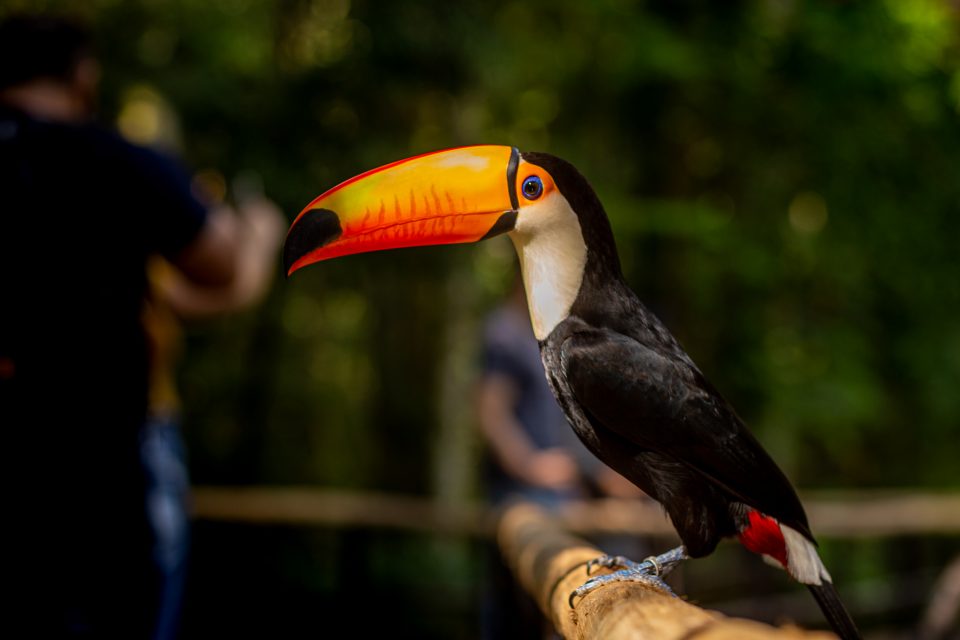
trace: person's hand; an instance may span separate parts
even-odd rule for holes
[[[239,311],[259,303],[269,290],[279,261],[278,255],[286,224],[282,213],[274,203],[261,195],[242,199],[236,209],[223,205],[211,210],[208,227],[215,229],[233,264],[233,276],[229,281],[219,283],[215,286],[174,277],[164,279],[159,285],[168,305],[183,319],[197,319]]]
[[[641,498],[646,495],[642,490],[617,472],[605,466],[596,474],[595,481],[598,488],[605,496],[613,498]]]
[[[266,250],[272,252],[278,247],[282,239],[287,224],[282,213],[275,203],[264,197],[253,199],[245,200],[238,208],[238,213],[249,237],[249,241]]]
[[[523,473],[525,481],[534,486],[550,489],[565,489],[570,488],[578,482],[579,476],[578,468],[575,460],[568,452],[560,448],[552,448],[533,453],[527,458]]]

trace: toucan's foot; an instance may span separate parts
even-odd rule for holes
[[[622,556],[603,556],[587,563],[587,570],[588,576],[593,567],[600,566],[608,568],[625,567],[613,573],[592,578],[579,587],[570,594],[569,603],[572,608],[576,598],[580,598],[600,587],[610,583],[628,581],[639,582],[650,585],[675,597],[674,591],[663,581],[662,577],[674,569],[677,565],[688,557],[682,546],[655,557],[652,556],[639,563],[630,560]]]
[[[617,582],[639,582],[650,586],[656,589],[667,593],[675,597],[674,591],[658,576],[650,574],[647,569],[631,568],[633,569],[625,569],[612,573],[592,578],[576,589],[569,595],[569,606],[573,608],[575,600],[583,597],[602,586]]]
[[[615,556],[605,555],[588,561],[586,567],[586,572],[589,576],[595,567],[601,567],[613,569],[634,569],[648,566],[642,563],[638,563],[629,559],[624,556]]]

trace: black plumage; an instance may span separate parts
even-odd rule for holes
[[[568,318],[559,324],[541,343],[542,358],[551,384],[576,433],[596,455],[661,503],[669,514],[691,556],[709,555],[722,537],[735,535],[742,526],[743,505],[757,509],[813,539],[803,508],[791,484],[728,403],[708,381],[672,335],[625,284],[607,216],[585,178],[571,164],[547,154],[525,153],[523,159],[547,169],[579,218],[587,250],[587,262],[581,287]]]
[[[542,153],[523,153],[523,160],[547,170],[577,217],[587,253],[580,287],[568,313],[539,343],[548,380],[574,431],[594,454],[662,504],[692,558],[710,554],[722,538],[736,536],[750,527],[748,513],[755,510],[798,532],[815,545],[804,510],[790,482],[734,410],[706,378],[661,321],[648,310],[624,281],[612,231],[602,205],[585,178],[567,161]],[[808,586],[834,630],[845,640],[861,637],[825,572]]]

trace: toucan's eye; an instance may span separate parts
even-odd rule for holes
[[[527,200],[535,200],[541,196],[543,192],[543,185],[542,181],[539,177],[534,175],[526,178],[523,182],[521,190],[524,196]]]

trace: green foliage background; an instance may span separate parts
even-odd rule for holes
[[[415,153],[473,142],[508,144],[565,156],[590,179],[608,209],[631,285],[663,318],[801,488],[960,487],[960,178],[960,16],[955,3],[937,0],[797,1],[466,0],[462,2],[343,0],[93,0],[85,3],[5,1],[2,10],[45,8],[79,14],[94,27],[105,72],[102,112],[107,123],[119,116],[132,88],[148,86],[176,111],[184,162],[231,176],[254,169],[290,219],[321,191],[363,170]],[[507,243],[356,256],[312,267],[276,285],[262,308],[190,330],[181,379],[194,479],[199,483],[313,484],[417,493],[454,501],[476,496],[478,447],[469,410],[479,319],[504,291],[514,262]],[[371,580],[386,590],[408,589],[405,608],[434,597],[423,570],[436,572],[461,608],[425,624],[419,636],[468,637],[477,554],[467,545],[357,532],[253,532],[209,524],[198,531],[199,583],[216,592],[224,575],[270,576],[276,589],[253,590],[260,604],[294,617],[338,601],[345,586]],[[858,557],[833,573],[884,576],[890,548],[825,548],[825,554]],[[218,629],[194,603],[187,630]],[[284,623],[266,614],[252,619],[266,628]],[[229,554],[242,554],[247,563],[241,572]]]

